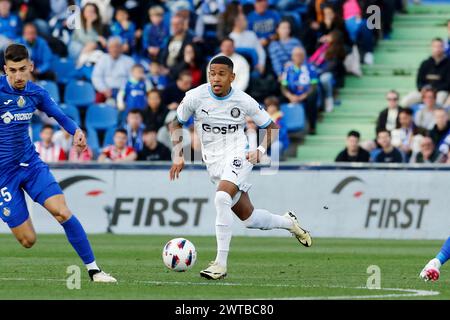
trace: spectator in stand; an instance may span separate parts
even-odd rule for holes
[[[164,105],[166,105],[169,110],[176,110],[179,104],[183,99],[187,91],[191,89],[192,85],[192,77],[189,71],[182,71],[178,76],[177,81],[173,84],[168,86],[163,92],[162,96]]]
[[[183,61],[183,56],[184,48],[187,44],[192,42],[193,38],[185,24],[185,19],[178,15],[176,15],[171,18],[171,36],[167,38],[161,47],[160,57],[160,61],[165,68],[169,69],[173,67],[177,64]]]
[[[258,60],[256,63],[256,69],[260,74],[264,74],[266,62],[266,55],[265,51],[263,47],[259,41],[254,31],[247,30],[247,20],[245,14],[239,14],[235,20],[233,29],[229,36],[234,42],[235,48],[249,48],[255,50],[257,54]]]
[[[284,69],[285,65],[291,60],[292,50],[296,47],[302,46],[301,42],[296,38],[291,37],[291,24],[287,21],[281,21],[278,26],[276,30],[276,35],[273,40],[270,44],[268,48],[271,61],[273,69],[278,78],[280,79]]]
[[[283,117],[283,113],[280,110],[280,106],[279,99],[274,96],[269,96],[264,100],[264,104],[266,108],[266,110],[270,116],[273,122],[277,124],[279,128],[277,141],[276,139],[270,147],[270,155],[277,154],[279,158],[283,158],[283,155],[289,146],[290,143],[286,126],[285,125]]]
[[[312,55],[322,44],[326,43],[327,35],[334,31],[339,31],[341,34],[341,40],[346,52],[350,50],[352,43],[349,35],[345,27],[345,25],[341,15],[336,10],[333,6],[326,1],[316,0],[312,9],[310,2],[309,10],[311,11],[307,17],[312,18],[306,21],[307,25],[303,32],[303,40],[305,48],[308,54]]]
[[[411,109],[402,109],[398,115],[400,127],[391,131],[391,137],[392,145],[400,150],[404,154],[404,159],[408,162],[410,158],[415,156],[420,150],[420,143],[423,138],[423,136],[427,134],[426,130],[419,128],[414,125],[413,118],[413,113]]]
[[[150,64],[150,68],[149,73],[147,76],[148,79],[151,83],[153,87],[159,90],[164,90],[168,83],[168,77],[162,73],[162,66],[156,61],[152,61]]]
[[[80,28],[76,28],[72,34],[71,40],[69,44],[69,55],[75,59],[80,59],[80,55],[87,55],[93,53],[97,48],[101,49],[106,48],[107,42],[104,36],[106,31],[101,19],[99,9],[94,3],[88,3],[81,9],[81,19]]]
[[[361,7],[357,0],[345,0],[342,6],[343,16],[345,23],[346,28],[349,34],[350,38],[353,43],[357,44],[360,52],[363,57],[364,64],[372,65],[374,62],[374,58],[373,54],[375,42],[374,35],[367,25],[368,25],[367,21],[364,17],[364,12],[365,7]]]
[[[154,89],[148,92],[147,97],[147,107],[143,113],[144,119],[144,123],[147,128],[153,128],[157,130],[164,126],[166,117],[169,111],[166,106],[162,104],[162,100],[161,95],[159,91]]]
[[[36,150],[40,155],[40,157],[43,161],[48,163],[53,162],[65,161],[67,159],[65,154],[61,146],[57,145],[52,142],[54,131],[53,127],[50,125],[44,125],[40,132],[40,137],[41,141],[35,142],[35,146]]]
[[[88,3],[92,3],[98,7],[99,15],[105,25],[110,25],[111,21],[113,17],[113,6],[111,5],[111,0],[82,0],[81,2],[81,6],[84,6],[88,4]],[[112,0],[113,3],[115,1],[113,0]]]
[[[177,111],[173,110],[166,114],[167,115],[164,121],[164,125],[158,131],[157,136],[157,140],[163,144],[172,151],[173,145],[172,141],[178,141],[182,134],[182,141],[184,152],[190,150],[191,146],[191,135],[189,131],[186,127],[182,127],[179,131],[174,131],[172,127],[172,122],[177,118]]]
[[[78,151],[76,147],[72,145],[69,151],[69,159],[68,157],[69,162],[74,162],[79,163],[92,161],[94,157],[92,149],[88,146],[85,150],[80,153]],[[85,130],[83,130],[83,131],[86,137],[88,135],[87,134]]]
[[[425,137],[421,140],[420,147],[420,152],[419,152],[415,155],[416,156],[411,158],[410,162],[413,163],[433,163],[437,162],[440,155],[438,151],[439,150],[435,148],[435,145],[433,141],[430,137]]]
[[[127,146],[127,131],[124,129],[116,129],[114,136],[114,144],[104,148],[98,159],[99,162],[117,162],[115,163],[124,162],[131,162],[137,160],[137,155],[135,151],[131,146]]]
[[[222,55],[226,56],[231,59],[234,65],[233,71],[236,75],[235,79],[232,84],[233,87],[244,91],[248,88],[249,83],[250,79],[250,67],[246,59],[241,55],[235,52],[234,41],[230,38],[226,38],[222,40],[220,48],[221,52],[212,58],[211,60],[216,57]],[[209,64],[208,62],[207,73],[208,77]]]
[[[302,47],[297,47],[292,50],[292,63],[286,66],[283,75],[282,75],[281,88],[283,96],[290,102],[288,103],[297,104],[300,108],[303,103],[309,124],[309,134],[315,134],[318,110],[317,105],[317,93],[316,86],[318,82],[317,75],[310,64],[305,59],[306,53]]]
[[[192,87],[194,88],[206,82],[206,64],[201,53],[200,47],[196,44],[192,43],[185,46],[183,56],[183,61],[177,64],[172,68],[170,73],[173,80],[176,80],[179,74],[184,71],[189,71],[192,77]]]
[[[441,108],[436,108],[434,112],[435,120],[435,125],[429,133],[429,135],[437,149],[444,143],[444,139],[450,134],[450,123],[448,113],[445,109]]]
[[[353,130],[348,133],[346,143],[346,148],[338,154],[335,160],[337,162],[369,162],[370,158],[370,154],[364,149],[359,145],[360,139],[360,133]]]
[[[20,36],[22,24],[21,20],[16,14],[11,12],[11,0],[0,0],[0,51],[7,47],[6,46],[12,42],[17,40]]]
[[[144,143],[143,140],[143,134],[145,127],[143,121],[143,117],[141,109],[132,109],[128,114],[126,120],[126,124],[124,128],[127,132],[127,145],[133,148],[136,152],[140,152],[143,148]]]
[[[135,63],[132,58],[122,53],[122,43],[120,37],[113,37],[108,40],[108,54],[105,54],[95,65],[92,74],[92,82],[97,92],[96,102],[103,102],[109,99],[115,99],[119,90],[124,87],[129,77],[132,68]]]
[[[69,154],[71,147],[72,149],[73,143],[73,136],[65,130],[62,127],[61,129],[57,131],[53,134],[52,141],[54,144],[60,146],[63,150],[66,155]]]
[[[392,145],[391,140],[391,135],[389,131],[385,130],[380,130],[377,134],[377,141],[381,148],[380,152],[377,154],[373,160],[373,162],[380,163],[403,163],[403,157],[400,151]]]
[[[254,11],[248,15],[248,25],[249,29],[255,32],[262,46],[264,47],[268,46],[272,38],[275,33],[276,27],[279,23],[281,19],[279,13],[275,11],[268,9],[268,0],[255,0],[254,7]]]
[[[157,141],[157,133],[155,129],[145,129],[143,136],[144,145],[142,149],[138,154],[137,161],[171,161],[171,150],[161,143]]]
[[[435,122],[434,110],[438,107],[436,104],[436,92],[432,87],[427,87],[422,90],[423,98],[422,97],[423,103],[415,114],[414,119],[414,123],[419,127],[429,130],[433,129]]]
[[[134,50],[136,43],[136,36],[139,32],[137,33],[136,27],[134,23],[129,20],[129,14],[126,8],[122,7],[118,7],[115,12],[115,21],[111,24],[110,28],[110,32],[111,36],[116,36],[122,38],[122,52],[127,54],[131,54]]]
[[[161,49],[161,47],[164,41],[169,35],[169,31],[165,25],[163,21],[164,13],[164,9],[160,6],[152,6],[148,12],[150,22],[146,24],[143,31],[142,40],[142,44],[144,51],[144,56],[150,58],[152,61],[156,61]]]
[[[390,90],[386,96],[387,103],[388,107],[381,111],[378,117],[376,125],[376,132],[383,130],[381,129],[391,131],[399,127],[400,127],[399,118],[399,113],[403,109],[399,104],[399,93],[395,90]]]
[[[30,54],[30,57],[34,64],[33,76],[39,80],[55,80],[55,74],[50,70],[52,57],[52,53],[46,41],[42,37],[38,36],[36,27],[33,23],[28,23],[24,25],[22,38],[18,42],[26,46]]]
[[[227,37],[232,31],[235,19],[240,13],[243,13],[242,7],[240,3],[236,1],[232,1],[227,4],[224,12],[219,15],[219,19],[217,27],[217,38],[221,41]]]
[[[196,12],[197,17],[196,18],[195,33],[200,39],[204,39],[208,34],[208,33],[217,34],[217,29],[219,18],[220,13],[225,11],[225,0],[194,0],[194,5],[196,9],[195,14]]]
[[[444,105],[450,90],[450,58],[445,56],[443,39],[438,38],[434,38],[431,45],[432,52],[430,57],[421,63],[417,76],[417,87],[418,91],[410,92],[402,101],[402,106],[409,107],[420,102],[423,92],[424,87],[431,86],[437,93],[437,104]]]
[[[126,118],[129,111],[133,109],[145,110],[147,103],[147,94],[152,88],[151,82],[146,79],[145,75],[145,71],[143,66],[139,64],[135,64],[131,70],[131,75],[129,79],[119,92],[117,96],[117,107],[120,112],[119,117],[119,125],[121,125]]]
[[[310,58],[309,62],[314,64],[319,75],[320,83],[324,93],[325,98],[324,100],[325,110],[330,113],[334,107],[334,97],[337,87],[343,87],[344,83],[344,79],[346,71],[344,65],[345,53],[341,33],[339,30],[335,30],[324,37],[325,41],[322,45]]]

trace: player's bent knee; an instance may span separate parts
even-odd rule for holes
[[[231,205],[231,196],[227,193],[223,191],[217,191],[215,195],[215,197],[214,202],[216,207],[221,206],[227,204]]]
[[[67,221],[72,215],[71,211],[66,207],[60,210],[55,214],[54,215],[57,220],[61,223]]]

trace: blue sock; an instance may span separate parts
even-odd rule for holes
[[[450,237],[449,237],[444,244],[441,249],[441,250],[436,257],[441,263],[442,266],[446,261],[448,261],[450,258]]]
[[[65,231],[68,240],[84,263],[84,264],[88,264],[94,262],[95,258],[86,234],[81,224],[74,214],[69,219],[61,224]]]

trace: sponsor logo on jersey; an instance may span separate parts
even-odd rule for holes
[[[17,99],[17,104],[19,107],[23,107],[24,106],[26,102],[24,98],[22,97],[24,96],[20,96],[18,100]]]
[[[14,118],[14,116],[9,112],[7,112],[1,116],[1,118],[5,124],[9,124]]]
[[[14,100],[8,99],[7,101],[3,102],[4,105],[8,105]]]
[[[231,116],[234,118],[238,118],[240,116],[241,112],[239,108],[235,107],[231,110]]]
[[[219,127],[220,126],[212,126],[208,124],[204,123],[202,126],[203,131],[207,132],[208,133],[221,134],[234,133],[238,131],[239,125],[231,125]]]
[[[5,124],[7,124],[11,123],[12,120],[17,121],[27,121],[31,119],[33,115],[33,113],[25,113],[11,114],[11,112],[7,112],[1,116],[1,118]]]

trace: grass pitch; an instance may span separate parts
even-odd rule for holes
[[[315,239],[312,248],[302,248],[294,238],[268,238],[234,237],[232,242],[227,279],[213,282],[199,277],[199,271],[215,258],[215,237],[188,237],[198,249],[197,264],[189,272],[179,273],[170,271],[162,264],[161,253],[164,245],[172,236],[91,235],[90,239],[100,266],[119,280],[118,284],[95,284],[90,282],[83,266],[63,235],[38,235],[38,241],[32,249],[22,249],[11,235],[0,235],[0,299],[274,299],[278,298],[315,299],[450,299],[450,268],[445,265],[441,270],[441,279],[435,283],[424,283],[417,276],[426,262],[435,255],[440,248],[442,241],[409,241],[334,239]],[[80,266],[82,271],[81,289],[69,290],[66,285],[67,267],[74,264]],[[366,270],[374,264],[381,269],[381,289],[367,289],[366,284],[370,275]]]

